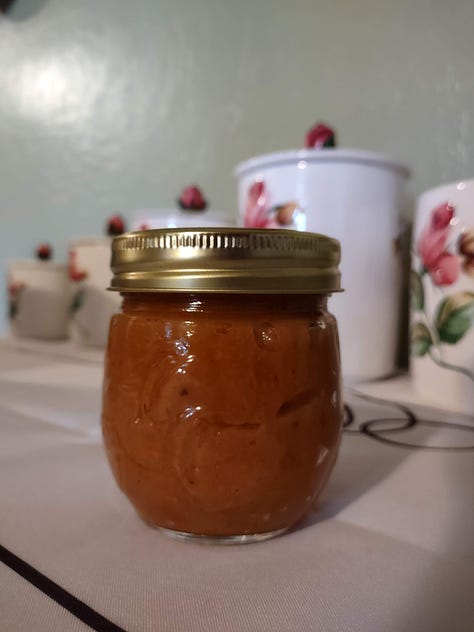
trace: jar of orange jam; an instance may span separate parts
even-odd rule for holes
[[[146,523],[177,536],[225,542],[244,542],[269,538],[290,529],[309,511],[324,486],[336,460],[341,434],[342,406],[337,324],[327,309],[327,296],[340,289],[339,242],[321,235],[283,230],[235,229],[155,229],[115,237],[112,248],[112,289],[123,293],[122,311],[111,320],[104,380],[102,425],[106,450],[116,481]]]

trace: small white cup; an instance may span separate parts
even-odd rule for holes
[[[45,340],[64,339],[68,337],[71,314],[71,306],[72,290],[68,275],[67,266],[47,261],[23,260],[13,260],[8,263],[8,285],[11,329],[15,335]]]
[[[411,369],[413,386],[420,398],[433,405],[470,414],[474,414],[474,179],[444,185],[427,191],[419,197],[412,246],[411,299]]]
[[[111,279],[110,264],[111,238],[87,238],[74,240],[70,245],[69,254],[69,273],[75,288],[75,293],[72,324],[72,338],[80,344],[91,347],[105,347],[107,343],[109,323],[112,315],[118,311],[122,298],[116,293],[106,291]]]

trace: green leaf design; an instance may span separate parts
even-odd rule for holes
[[[73,298],[73,299],[71,307],[71,312],[74,313],[79,310],[82,306],[84,302],[84,291],[85,290],[81,289],[80,290],[76,292]]]
[[[442,300],[438,307],[435,319],[435,324],[439,337],[441,341],[450,344],[456,344],[467,332],[474,322],[474,292],[459,292],[448,297]]]
[[[427,327],[422,322],[416,322],[411,327],[410,335],[411,341],[411,354],[415,356],[421,356],[425,355],[433,343],[431,335]]]
[[[410,270],[410,283],[411,305],[412,309],[417,311],[423,310],[424,306],[424,293],[422,281],[421,276],[414,270]]]

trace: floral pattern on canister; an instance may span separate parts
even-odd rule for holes
[[[83,281],[87,278],[87,272],[82,270],[78,267],[77,260],[77,253],[73,248],[69,252],[68,269],[68,273],[71,280],[72,281],[77,283]]]
[[[457,345],[470,330],[474,323],[474,291],[455,291],[455,284],[463,275],[474,276],[474,228],[463,229],[457,240],[453,230],[457,223],[455,206],[449,202],[445,202],[433,210],[416,243],[416,254],[420,262],[419,269],[411,269],[411,305],[414,316],[411,328],[411,354],[418,357],[428,355],[439,366],[462,373],[474,381],[474,374],[466,367],[450,364],[443,359],[443,345]],[[429,317],[425,308],[425,292],[429,283],[434,288],[445,289],[435,308],[433,318]],[[452,288],[448,293],[447,288]]]
[[[9,310],[9,317],[12,321],[14,319],[18,311],[18,306],[20,298],[21,292],[25,289],[25,284],[21,282],[10,281],[8,284]]]
[[[74,313],[78,311],[82,306],[84,302],[84,290],[83,283],[87,278],[88,274],[78,266],[77,259],[77,254],[76,250],[72,249],[69,251],[68,266],[68,272],[70,280],[75,284],[75,292],[74,292],[71,304],[71,312]]]
[[[270,201],[270,197],[266,183],[262,180],[257,180],[248,189],[245,207],[244,223],[245,227],[252,228],[290,228],[294,227],[296,216],[300,211],[297,202],[291,201],[278,205],[271,206]]]

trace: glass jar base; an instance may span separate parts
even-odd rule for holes
[[[174,530],[147,523],[154,528],[172,538],[182,540],[196,542],[204,544],[232,545],[239,544],[247,544],[264,541],[278,536],[288,531],[289,527],[273,531],[261,533],[238,535],[219,536],[209,535],[204,535]]]

